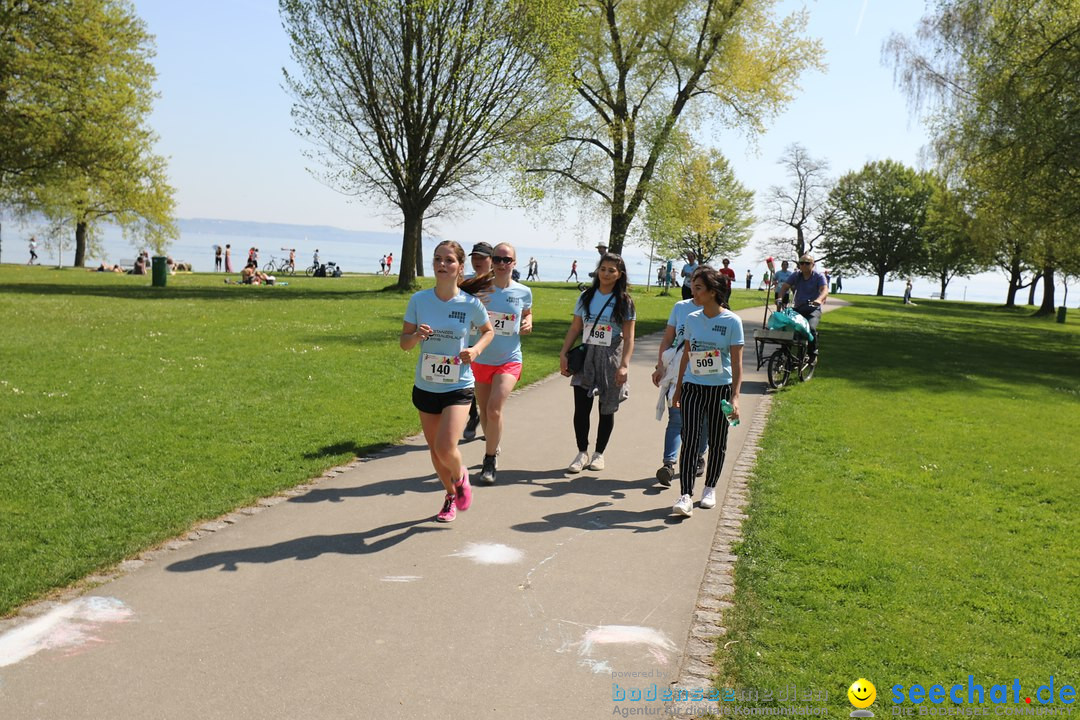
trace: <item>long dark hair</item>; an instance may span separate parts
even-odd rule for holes
[[[581,294],[579,301],[583,315],[588,314],[591,303],[600,285],[599,268],[605,262],[615,264],[621,273],[612,291],[614,298],[612,316],[613,321],[620,325],[633,313],[634,304],[628,292],[628,284],[626,267],[623,258],[616,253],[606,252],[601,256],[594,273],[592,285]]]
[[[709,266],[701,266],[695,270],[691,276],[691,283],[696,280],[700,280],[707,290],[713,293],[718,304],[722,307],[730,310],[729,301],[730,301],[731,289],[730,279],[713,268]]]
[[[467,293],[474,295],[488,286],[493,283],[494,275],[492,271],[482,276],[476,276],[467,280],[460,277],[457,282],[458,287]],[[463,275],[466,256],[463,247],[455,241],[451,240],[444,240],[436,245],[432,253],[445,246],[451,248],[459,262]]]

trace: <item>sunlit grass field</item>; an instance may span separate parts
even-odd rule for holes
[[[735,605],[730,632],[719,644],[720,687],[827,689],[831,715],[851,712],[845,689],[860,676],[877,685],[877,716],[891,712],[891,686],[966,683],[970,674],[987,686],[1019,679],[1028,696],[1055,674],[1059,686],[1080,682],[1080,371],[1080,323],[1031,318],[1031,309],[1006,310],[984,305],[932,301],[907,308],[895,299],[861,298],[822,321],[822,364],[814,381],[781,392],[775,402],[752,479],[750,505],[737,565]]]
[[[152,288],[149,276],[121,276],[68,269],[0,265],[0,315],[4,320],[0,365],[0,617],[25,602],[184,531],[199,520],[214,517],[320,474],[327,468],[420,431],[410,397],[415,353],[403,354],[397,343],[407,296],[386,289],[392,277],[287,278],[288,286],[262,287],[226,285],[221,274],[171,275],[165,288]],[[575,285],[552,283],[534,285],[535,332],[524,339],[524,386],[558,370],[558,355],[578,293]],[[676,296],[659,296],[655,290],[635,289],[639,336],[662,330]],[[760,293],[737,293],[735,308],[759,304]]]

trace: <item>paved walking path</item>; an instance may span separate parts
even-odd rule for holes
[[[432,521],[443,496],[421,438],[333,472],[295,494],[205,525],[194,542],[177,541],[145,563],[132,560],[129,572],[0,636],[0,718],[260,718],[607,718],[621,707],[662,707],[662,703],[618,701],[618,692],[662,690],[676,679],[721,511],[696,509],[691,519],[678,519],[670,513],[678,489],[660,487],[653,476],[661,458],[664,423],[654,419],[657,392],[649,380],[659,336],[639,340],[631,367],[631,397],[617,413],[605,471],[566,475],[563,470],[575,454],[570,381],[557,375],[514,395],[508,402],[498,485],[476,488],[473,507],[448,526]],[[741,425],[729,434],[729,450],[717,496],[721,497],[765,389],[763,374],[755,371],[750,329],[760,325],[762,308],[742,312],[748,332]],[[478,467],[484,448],[479,441],[461,446],[466,462]]]

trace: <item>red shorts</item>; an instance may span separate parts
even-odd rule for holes
[[[520,378],[522,367],[522,362],[513,361],[500,365],[489,365],[473,362],[472,367],[475,383],[491,384],[495,374],[505,374],[512,375],[516,381]]]

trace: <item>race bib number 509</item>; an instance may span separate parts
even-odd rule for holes
[[[689,358],[690,367],[692,374],[700,376],[719,374],[723,369],[719,350],[691,351]]]

